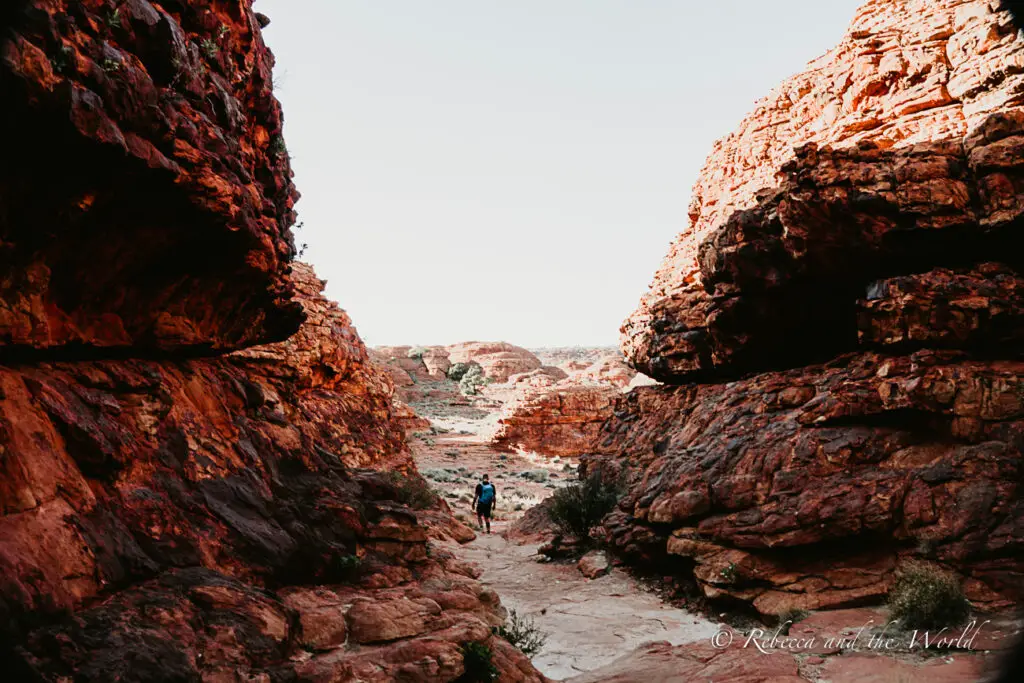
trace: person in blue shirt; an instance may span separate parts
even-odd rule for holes
[[[473,503],[473,508],[477,513],[479,529],[483,530],[486,523],[486,533],[491,533],[491,520],[492,510],[495,504],[496,498],[496,487],[489,480],[489,476],[484,474],[481,482],[476,487]]]

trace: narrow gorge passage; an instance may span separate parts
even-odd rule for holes
[[[481,583],[497,592],[506,608],[533,619],[537,627],[549,636],[541,652],[532,659],[535,666],[550,679],[564,680],[605,666],[648,642],[665,641],[675,645],[708,641],[719,627],[701,615],[671,606],[622,570],[614,567],[608,574],[592,580],[582,575],[574,562],[538,562],[539,541],[529,541],[508,532],[526,509],[550,495],[554,488],[575,478],[561,471],[575,464],[561,459],[551,460],[498,451],[477,433],[457,433],[487,428],[487,420],[458,420],[458,429],[448,433],[418,432],[409,439],[417,464],[449,502],[457,518],[476,527],[468,501],[475,478],[486,472],[498,483],[499,497],[491,535],[479,533],[476,539],[464,545],[446,544],[460,559],[471,562],[482,570]],[[544,471],[557,478],[542,483],[520,476],[524,472],[538,479]]]

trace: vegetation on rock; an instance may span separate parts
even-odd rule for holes
[[[968,618],[970,610],[970,605],[956,576],[933,565],[917,562],[910,562],[901,567],[897,574],[896,582],[889,594],[889,606],[892,619],[897,619],[904,628],[917,629],[938,629],[960,625]]]
[[[484,683],[497,680],[499,672],[493,661],[493,653],[486,644],[474,642],[463,643],[461,648],[465,670],[464,674],[457,679],[457,683]]]
[[[547,640],[548,635],[537,627],[533,619],[526,615],[520,615],[516,610],[510,609],[505,623],[495,629],[495,633],[507,641],[526,655],[532,657],[540,652]]]
[[[600,477],[592,476],[579,482],[558,490],[553,494],[550,510],[551,519],[562,531],[582,539],[586,539],[591,529],[600,523],[603,518],[615,508],[620,496],[616,487],[606,484]]]

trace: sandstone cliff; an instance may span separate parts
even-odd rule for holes
[[[619,401],[585,469],[629,485],[619,510],[604,520],[607,539],[623,553],[695,578],[705,595],[750,602],[764,614],[881,600],[902,558],[925,558],[961,572],[973,601],[991,604],[1024,597],[1024,505],[1020,497],[1024,370],[1020,354],[1020,224],[1024,154],[1024,43],[1009,13],[988,0],[867,1],[839,46],[775,89],[731,135],[717,143],[695,188],[690,224],[673,245],[639,309],[624,325],[623,352],[643,372],[683,387],[642,387]]]
[[[13,681],[453,680],[464,674],[463,645],[485,642],[504,681],[542,681],[524,656],[490,632],[503,615],[497,596],[476,583],[474,571],[441,550],[430,552],[428,538],[455,528],[445,505],[429,495],[406,449],[388,375],[375,368],[346,314],[320,294],[323,286],[307,265],[290,265],[294,192],[270,77],[272,60],[249,0],[171,2],[48,2],[20,0],[0,8],[0,71],[6,131],[16,131],[0,164],[0,540],[0,670]]]
[[[1020,106],[1024,84],[1024,51],[1011,15],[994,0],[870,0],[859,11],[842,42],[761,101],[736,131],[716,144],[695,187],[689,225],[677,238],[640,306],[623,326],[623,351],[642,372],[672,382],[693,374],[709,375],[803,364],[808,357],[825,358],[858,345],[851,311],[869,283],[877,278],[1009,257],[1020,251],[1015,222],[1023,209],[1019,152],[1024,121]]]

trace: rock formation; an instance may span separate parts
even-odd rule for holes
[[[901,559],[921,556],[962,573],[971,600],[989,604],[1024,597],[1024,504],[1020,492],[1024,420],[1024,363],[1020,354],[1020,217],[1024,204],[1024,44],[1010,14],[989,0],[867,1],[839,46],[775,89],[731,135],[717,143],[695,188],[690,225],[675,242],[638,310],[624,325],[623,350],[637,369],[669,383],[705,383],[638,389],[619,401],[601,436],[600,453],[584,461],[586,470],[629,485],[619,510],[605,519],[606,539],[624,555],[695,577],[705,596],[745,601],[769,616],[790,608],[823,608],[881,599]]]
[[[476,363],[481,366],[487,379],[497,383],[504,383],[513,375],[539,369],[542,364],[536,356],[527,350],[505,342],[468,342],[447,347],[450,363]]]
[[[265,48],[255,16],[237,3],[190,2],[156,5],[145,1],[76,3],[15,0],[2,9],[3,50],[0,54],[0,89],[5,95],[0,125],[11,134],[0,165],[0,352],[6,358],[35,357],[34,352],[61,349],[66,357],[87,355],[90,349],[120,350],[126,355],[184,350],[202,353],[282,339],[296,330],[301,319],[284,275],[293,250],[290,232],[296,195],[283,139],[281,111],[271,91],[272,54]]]
[[[557,386],[536,391],[506,406],[493,439],[494,444],[503,448],[519,449],[549,456],[578,456],[594,451],[604,422],[612,416],[612,404],[620,392],[612,386]]]
[[[842,42],[760,102],[734,133],[717,143],[694,189],[689,227],[677,238],[638,309],[623,326],[623,348],[628,358],[642,371],[664,381],[800,364],[857,347],[853,308],[870,282],[882,278],[1006,258],[1020,250],[1014,222],[1024,208],[1019,154],[1024,118],[1020,105],[1024,83],[1024,51],[1011,15],[991,0],[910,0],[903,2],[869,1],[861,8]]]
[[[427,551],[431,534],[461,535],[442,503],[430,499],[409,455],[391,398],[392,380],[374,366],[346,314],[320,295],[323,285],[302,263],[290,268],[293,190],[280,132],[280,111],[270,89],[271,60],[249,2],[82,3],[19,1],[0,9],[3,122],[13,135],[0,180],[0,252],[6,264],[0,294],[0,667],[11,680],[141,681],[334,680],[454,680],[464,673],[463,645],[485,643],[504,681],[542,681],[524,656],[490,632],[502,618],[498,597],[476,583],[474,571],[442,551]]]

